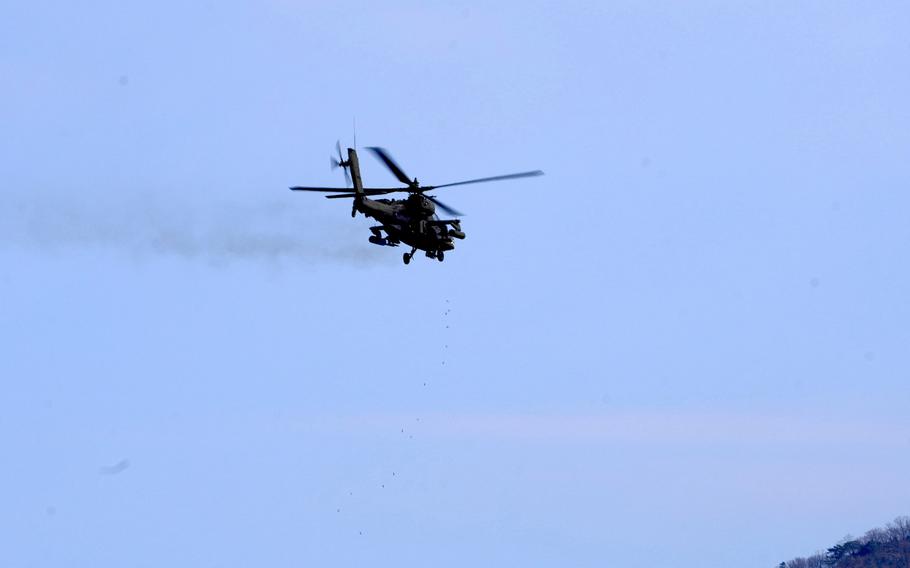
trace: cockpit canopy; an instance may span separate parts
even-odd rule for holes
[[[407,199],[407,207],[413,214],[426,217],[434,216],[435,212],[435,206],[433,202],[422,195],[423,194],[413,193]]]

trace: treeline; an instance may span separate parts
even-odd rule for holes
[[[782,563],[776,568],[910,568],[910,517],[899,517],[883,528],[876,528],[869,531],[861,538],[855,539],[849,536],[823,553],[818,553],[806,558],[798,558]]]

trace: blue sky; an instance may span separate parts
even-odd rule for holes
[[[0,488],[0,564],[7,566],[299,566],[303,565],[770,566],[910,513],[910,404],[906,254],[910,132],[910,52],[904,3],[666,2],[318,3],[277,1],[216,3],[12,2],[0,7],[0,152],[4,183],[0,205],[0,385]],[[356,116],[358,144],[386,146],[411,176],[434,183],[541,168],[542,178],[439,190],[442,200],[465,212],[466,239],[441,263],[419,257],[405,268],[399,252],[367,243],[369,220],[350,218],[347,205],[286,190],[289,185],[343,183],[326,160],[336,139],[350,145]],[[365,182],[385,186],[393,180],[377,161],[362,155]]]

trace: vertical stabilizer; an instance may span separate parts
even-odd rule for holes
[[[364,194],[362,181],[359,167],[359,163],[356,151],[354,148],[348,148],[348,162],[355,192],[355,196],[353,201],[351,214],[354,218],[363,201]]]
[[[348,148],[348,160],[355,193],[358,194],[358,198],[363,196],[363,187],[356,150],[352,148]]]

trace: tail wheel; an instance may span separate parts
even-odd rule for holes
[[[411,255],[408,253],[404,253],[403,256],[403,261],[405,265],[409,264],[411,259]]]
[[[443,251],[439,251],[436,253],[436,257],[439,262],[442,262],[444,259],[444,253]]]

